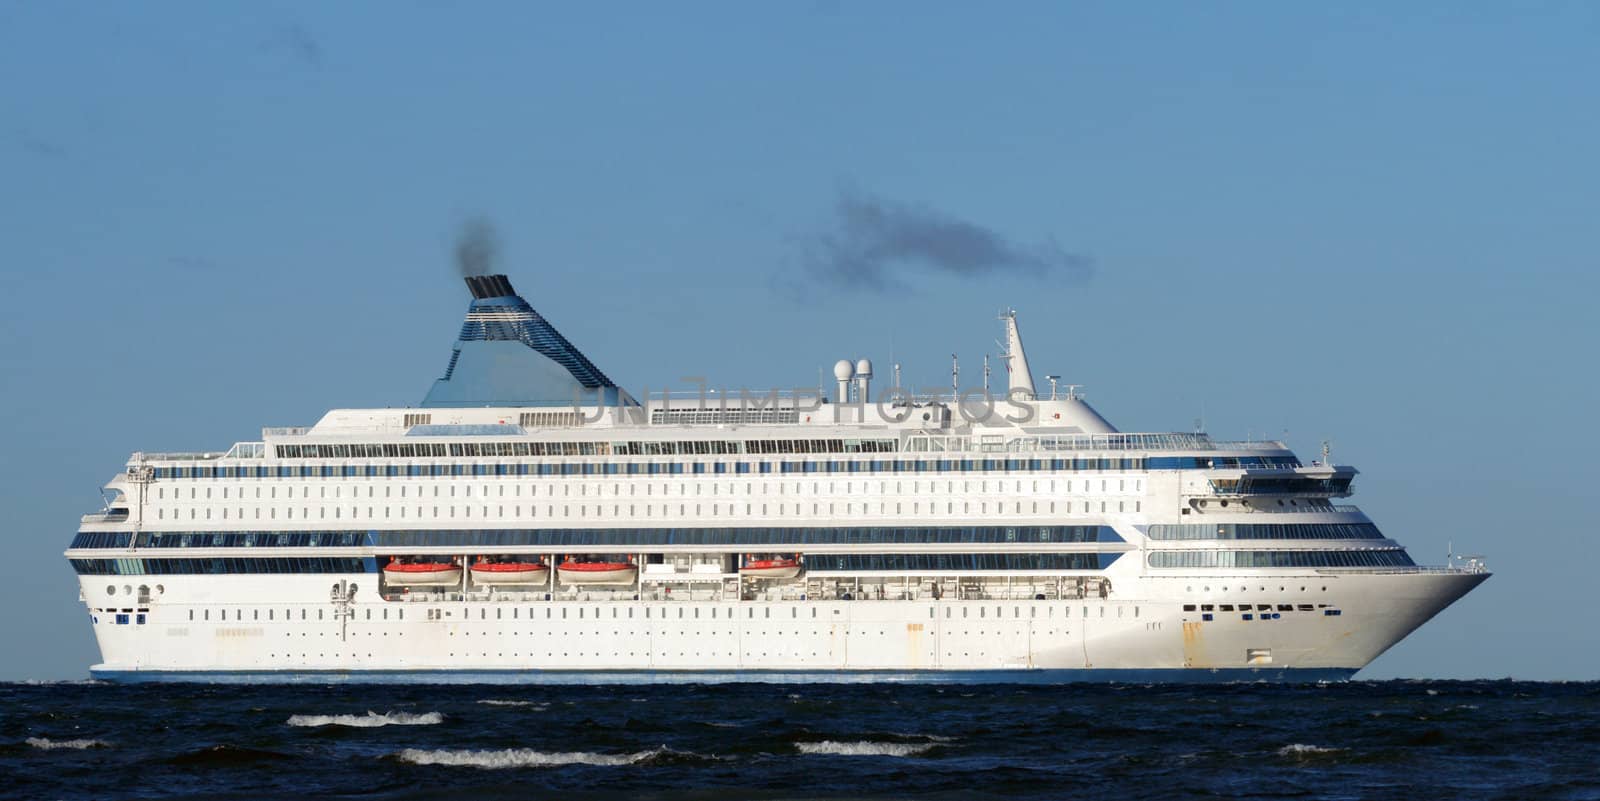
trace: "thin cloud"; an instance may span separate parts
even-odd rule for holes
[[[66,148],[55,141],[38,136],[28,131],[19,131],[14,133],[14,138],[19,147],[35,156],[51,159],[65,159],[69,154]]]
[[[288,23],[277,28],[268,44],[271,48],[285,51],[307,65],[313,67],[320,67],[323,62],[324,50],[319,40],[304,26],[298,23]]]
[[[1094,268],[1091,258],[1064,249],[1053,237],[1032,245],[1014,242],[991,228],[928,208],[891,201],[853,191],[842,191],[836,202],[834,228],[800,240],[803,288],[884,293],[909,290],[909,278],[922,273],[969,279],[1000,275],[1058,279],[1081,285],[1092,277]]]

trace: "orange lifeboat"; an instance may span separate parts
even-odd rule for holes
[[[446,562],[401,562],[397,559],[391,559],[390,563],[384,567],[383,573],[386,583],[395,586],[455,586],[460,584],[462,573],[461,566]]]
[[[742,576],[763,579],[793,579],[801,573],[801,565],[796,557],[779,557],[760,559],[751,558],[747,557],[739,571]]]
[[[549,573],[548,567],[541,562],[494,561],[481,559],[471,567],[473,580],[476,584],[488,586],[495,585],[522,585],[543,584],[547,582]]]
[[[578,561],[570,557],[556,568],[563,584],[632,584],[637,576],[637,567],[630,562],[588,561]]]

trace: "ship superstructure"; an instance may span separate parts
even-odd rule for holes
[[[1423,568],[1346,498],[1357,470],[1321,459],[1305,465],[1281,442],[1221,442],[1199,433],[1120,433],[1072,387],[1036,391],[1014,313],[1004,314],[1006,390],[911,394],[892,384],[874,394],[870,361],[839,361],[834,391],[626,393],[522,299],[503,275],[467,278],[473,300],[444,374],[418,408],[331,411],[311,428],[264,428],[261,439],[215,453],[135,453],[107,487],[107,510],[85,517],[68,552],[102,655],[92,674],[114,680],[491,680],[528,681],[808,680],[1345,679],[1489,576],[1480,562]]]

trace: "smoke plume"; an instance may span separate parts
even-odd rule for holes
[[[464,223],[458,235],[455,248],[455,257],[458,270],[463,277],[494,274],[500,250],[499,239],[492,223],[483,218],[473,218]]]
[[[802,265],[815,284],[841,290],[893,291],[906,289],[909,275],[920,272],[968,278],[1005,274],[1039,278],[1056,277],[1076,283],[1086,282],[1095,271],[1090,257],[1066,251],[1052,237],[1034,246],[1017,243],[989,228],[927,208],[893,202],[852,191],[842,191],[835,206],[836,224],[833,230],[813,235],[803,240]]]

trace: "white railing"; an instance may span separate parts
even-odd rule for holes
[[[910,452],[1002,452],[1006,453],[1080,451],[1166,451],[1185,450],[1210,451],[1222,449],[1243,450],[1284,450],[1282,443],[1268,441],[1248,443],[1229,442],[1217,444],[1206,434],[1176,433],[1122,433],[1042,435],[1006,439],[1001,435],[973,435],[913,434],[907,439],[906,450]]]
[[[215,460],[223,458],[227,454],[220,452],[133,452],[131,462],[158,461],[194,461]]]
[[[262,434],[263,438],[272,437],[304,435],[310,431],[311,427],[300,426],[296,427],[262,427]]]

